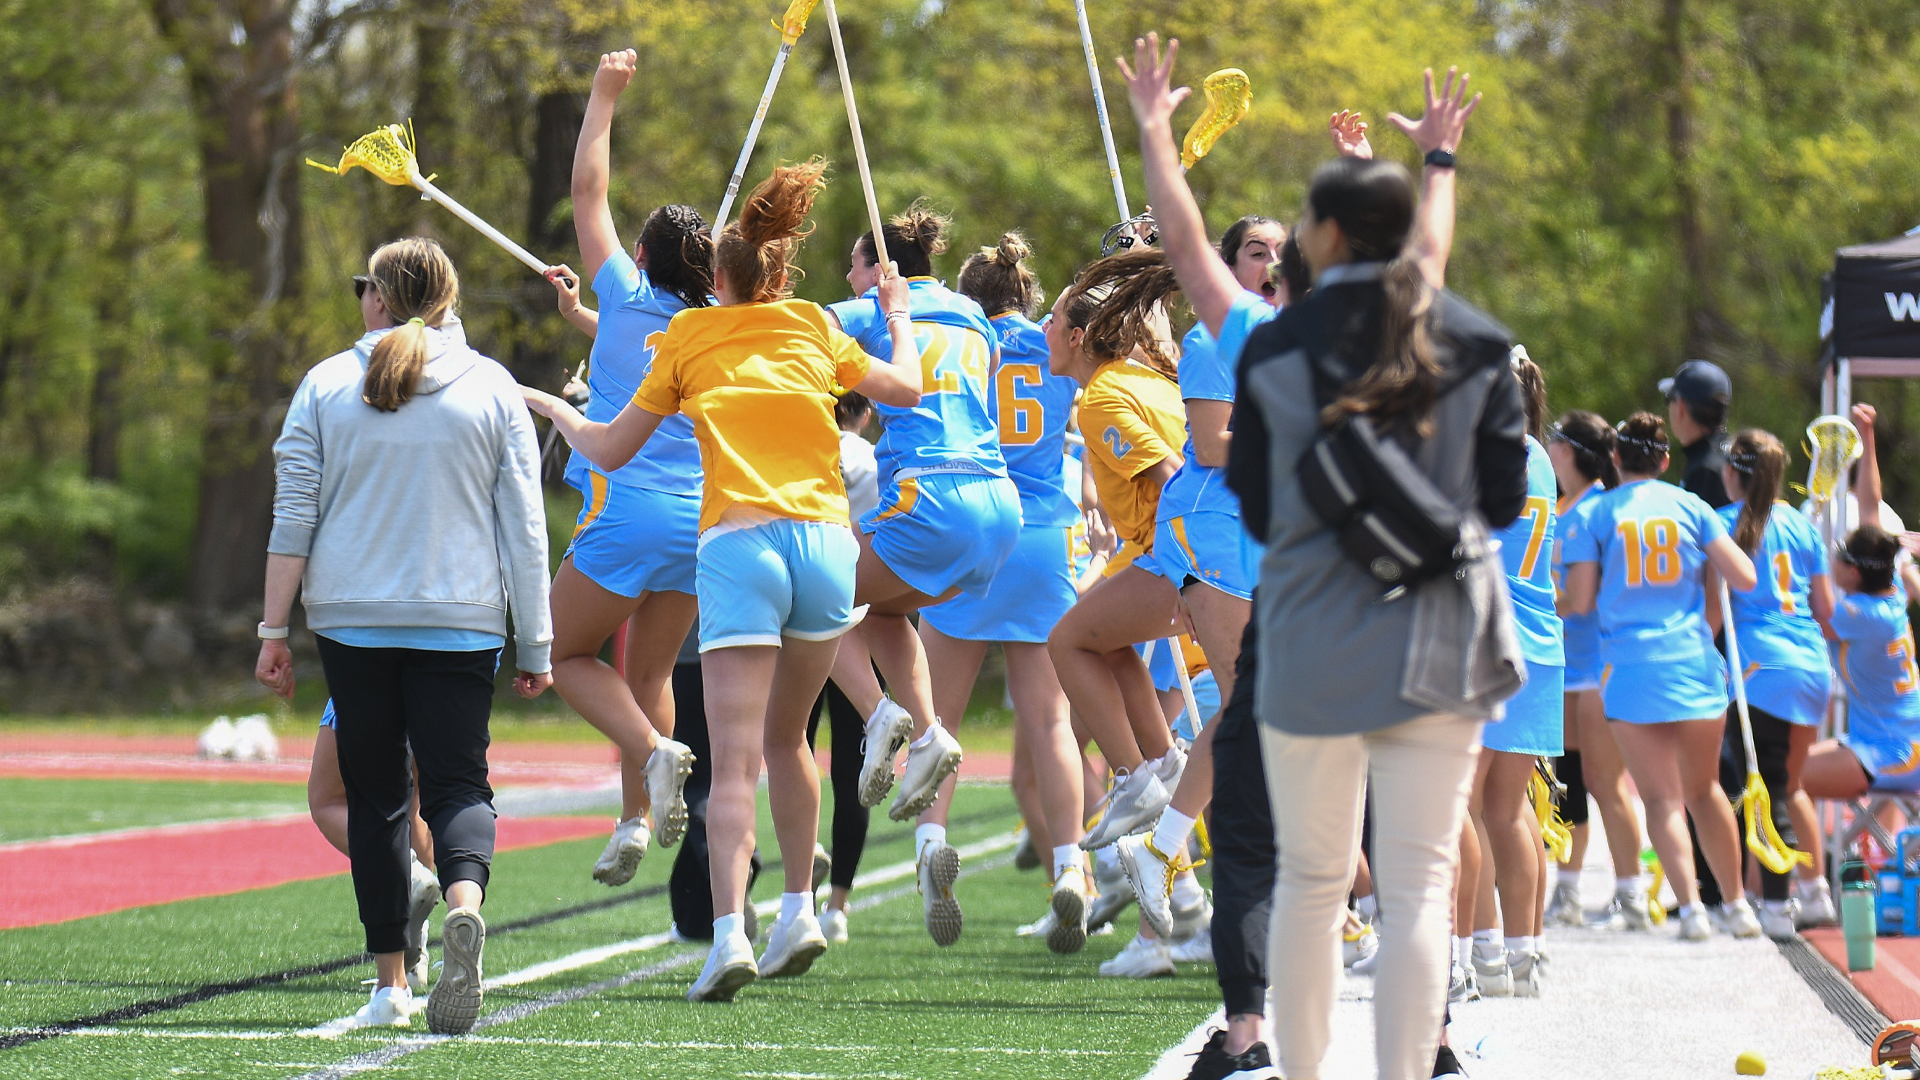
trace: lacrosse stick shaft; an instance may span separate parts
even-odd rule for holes
[[[850,127],[858,170],[869,215],[877,263],[884,277],[889,263],[882,223],[867,156],[844,45],[834,0],[823,0]]]
[[[733,171],[714,223],[715,235],[725,225],[731,208],[737,196],[747,167],[793,46],[792,42],[783,41],[778,51],[762,95],[746,136],[739,158]]]
[[[425,196],[441,205],[537,273],[544,275],[550,267],[511,239],[443,192],[428,180],[415,176],[411,181]]]
[[[1744,682],[1744,671],[1741,665],[1737,636],[1732,613],[1729,588],[1723,576],[1719,578],[1719,594],[1730,667],[1749,770],[1757,769],[1757,760]]]
[[[1164,639],[1173,660],[1184,702],[1190,721],[1189,727],[1197,734],[1207,719],[1199,715],[1195,696],[1185,660],[1185,656],[1178,635]]]
[[[1120,220],[1125,221],[1132,217],[1128,204],[1105,100],[1100,74],[1084,0],[1075,0],[1075,9],[1100,127],[1112,185]]]

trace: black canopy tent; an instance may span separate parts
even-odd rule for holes
[[[1824,304],[1821,318],[1823,379],[1822,408],[1826,413],[1843,413],[1851,406],[1851,382],[1854,377],[1920,378],[1920,229],[1899,238],[1839,249],[1833,271],[1824,281]]]

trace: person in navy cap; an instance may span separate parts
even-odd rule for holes
[[[1690,360],[1682,364],[1673,376],[1659,381],[1659,390],[1667,398],[1670,429],[1675,439],[1681,443],[1685,456],[1685,471],[1681,486],[1717,509],[1731,503],[1720,474],[1726,463],[1727,430],[1724,423],[1731,394],[1731,382],[1724,369],[1706,360]]]

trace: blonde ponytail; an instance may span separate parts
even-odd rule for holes
[[[381,411],[394,413],[411,398],[429,357],[428,326],[439,327],[458,304],[458,274],[441,246],[431,239],[414,237],[383,245],[370,257],[368,273],[391,319],[402,321],[373,347],[363,386],[363,401]]]

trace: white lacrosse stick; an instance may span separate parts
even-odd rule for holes
[[[1846,418],[1837,414],[1817,417],[1806,429],[1807,451],[1810,460],[1807,487],[1810,498],[1818,505],[1828,505],[1837,494],[1849,468],[1862,457],[1862,443],[1857,428]]]
[[[885,244],[883,225],[872,180],[843,41],[834,0],[824,0],[831,38],[854,146],[856,161],[869,214],[875,250],[876,263],[883,277],[888,273],[889,259]]]
[[[1120,221],[1125,224],[1133,218],[1128,205],[1110,122],[1084,0],[1075,0],[1075,9],[1085,57],[1087,64],[1113,190]]]
[[[725,225],[730,210],[737,196],[747,167],[786,64],[796,42],[805,31],[808,18],[820,0],[792,0],[781,25],[783,38],[727,188],[714,223],[715,235]]]

